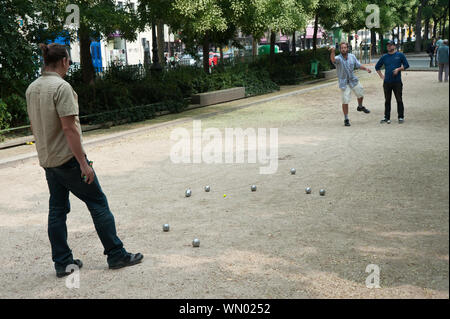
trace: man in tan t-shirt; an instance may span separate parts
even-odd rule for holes
[[[143,255],[139,253],[135,254],[127,253],[116,233],[114,217],[110,211],[106,197],[101,188],[90,162],[82,145],[82,134],[78,116],[79,112],[77,95],[72,88],[70,84],[63,79],[69,68],[70,60],[66,48],[60,44],[40,45],[44,59],[44,70],[41,76],[30,85],[26,91],[27,109],[31,126],[35,139],[39,162],[45,171],[50,194],[48,226],[48,234],[52,251],[52,259],[55,264],[56,274],[59,278],[68,275],[75,266],[81,268],[83,263],[78,259],[74,259],[67,242],[67,232],[66,221],[67,215],[70,211],[69,192],[85,202],[92,216],[97,233],[103,245],[108,264],[110,269],[116,269],[136,264],[142,261]]]
[[[40,164],[43,167],[54,167],[62,165],[74,156],[62,128],[61,118],[70,126],[72,119],[77,133],[80,137],[81,150],[82,158],[86,154],[82,146],[81,129],[78,116],[79,112],[78,107],[77,95],[73,90],[70,84],[63,79],[57,72],[44,71],[39,79],[33,82],[28,88],[26,94],[28,105],[28,111],[30,122],[33,123],[33,133],[37,141],[36,145]],[[43,106],[53,106],[51,107],[40,107]],[[71,117],[66,119],[64,117]]]

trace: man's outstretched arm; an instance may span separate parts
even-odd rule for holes
[[[336,61],[335,56],[335,49],[336,48],[332,47],[329,49],[331,53],[330,54],[330,59],[333,64],[335,64]]]

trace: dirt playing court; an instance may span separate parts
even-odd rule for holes
[[[302,94],[251,106],[230,112],[223,111],[250,101],[244,100],[195,110],[125,127],[141,127],[167,119],[188,118],[183,121],[100,143],[85,146],[92,161],[115,218],[119,236],[129,251],[144,253],[143,264],[115,271],[109,269],[87,207],[71,194],[71,211],[68,217],[69,242],[75,257],[83,260],[79,289],[67,289],[64,279],[56,279],[47,234],[48,191],[44,173],[36,158],[0,166],[0,298],[449,298],[449,101],[448,84],[438,83],[435,72],[403,72],[406,123],[398,125],[395,98],[392,105],[392,125],[380,125],[384,109],[382,83],[376,74],[358,73],[366,93],[364,105],[373,112],[367,115],[356,112],[356,98],[350,106],[351,127],[344,127],[337,84]],[[175,142],[169,139],[174,128],[186,128],[192,135],[193,119],[201,119],[202,129],[217,128],[224,134],[226,128],[278,128],[278,169],[275,174],[259,175],[260,164],[174,164],[170,159],[170,151]],[[379,265],[381,289],[366,288],[366,267],[370,264]],[[0,157],[35,151],[33,144],[0,152]],[[122,128],[86,133],[85,140],[109,134]],[[200,248],[193,248],[191,242],[196,236],[201,242]],[[186,198],[183,194],[187,188],[192,188],[192,197]],[[163,223],[170,223],[170,232],[162,232]],[[305,186],[313,187],[311,196],[304,193]],[[319,196],[318,188],[326,188],[326,196]],[[203,192],[204,185],[211,185],[211,193]],[[249,190],[252,183],[258,186],[256,193]],[[297,171],[294,176],[289,173],[293,166]]]

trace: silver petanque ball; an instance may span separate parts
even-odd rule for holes
[[[256,185],[252,185],[251,187],[251,191],[256,191],[257,188]]]
[[[320,189],[319,192],[320,195],[323,196],[325,195],[325,190],[324,189]]]
[[[196,238],[195,238],[192,243],[193,247],[199,247],[200,245],[200,240]]]
[[[307,187],[305,190],[306,194],[311,194],[311,190],[312,192],[311,187]]]
[[[208,185],[206,186],[205,186],[204,190],[205,188],[205,192],[210,192],[210,186]]]
[[[164,224],[163,226],[163,230],[164,232],[168,232],[170,228],[169,224]]]
[[[185,193],[186,198],[187,197],[190,197],[192,192],[191,191],[190,189],[187,189]]]
[[[295,168],[291,168],[290,173],[291,171],[292,176],[293,175],[296,173],[296,169]]]

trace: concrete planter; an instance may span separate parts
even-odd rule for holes
[[[216,104],[230,101],[243,98],[245,97],[245,87],[237,87],[235,88],[227,89],[209,92],[198,94],[193,95],[191,101],[194,104],[198,104],[201,106]]]

